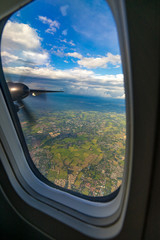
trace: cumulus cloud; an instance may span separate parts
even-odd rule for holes
[[[78,62],[79,65],[84,67],[93,69],[98,68],[107,68],[107,64],[109,63],[113,65],[116,65],[121,63],[120,55],[114,55],[110,53],[108,53],[106,57],[102,57],[92,58],[94,57],[83,58],[80,60]]]
[[[21,53],[17,53],[17,56],[5,51],[4,50],[1,54],[2,58],[2,62],[4,66],[8,66],[11,62],[12,63],[15,65],[47,65],[49,60],[49,56],[47,52],[43,51],[44,52],[39,52],[29,51],[25,50],[27,51],[22,51]]]
[[[96,68],[100,67],[102,68],[106,68],[106,61],[107,61],[105,57],[101,58],[83,58],[83,59],[78,61],[78,64],[81,66],[88,68]]]
[[[54,21],[44,16],[39,16],[38,19],[44,24],[50,25],[49,26],[49,27],[45,32],[49,33],[53,35],[54,35],[54,34],[57,30],[58,28],[59,30],[60,24],[58,21],[54,20]]]
[[[68,56],[80,59],[76,62],[81,66],[89,69],[102,68],[107,68],[107,64],[109,63],[113,65],[116,65],[115,68],[119,67],[121,66],[116,64],[121,64],[121,60],[120,55],[114,55],[110,53],[107,53],[107,56],[97,57],[84,57],[80,54],[76,52],[71,52],[73,53],[66,53],[66,56]]]
[[[8,48],[11,49],[11,48],[18,49],[21,47],[21,48],[26,49],[36,49],[40,47],[42,39],[39,37],[37,32],[36,29],[35,29],[31,27],[27,24],[12,22],[9,20],[5,26],[3,33],[2,42],[2,48],[4,44],[6,49]]]
[[[67,15],[67,10],[69,6],[67,5],[63,5],[65,6],[61,6],[60,9],[62,15],[65,16]]]
[[[73,53],[67,53],[66,56],[68,56],[80,59],[84,57],[80,54],[76,52],[71,52]]]
[[[31,62],[36,64],[37,65],[42,65],[47,64],[49,57],[48,53],[44,51],[42,53],[29,51],[24,51],[22,52],[23,56],[23,59],[25,59],[25,61]]]
[[[2,52],[2,60],[3,66],[9,66],[10,64],[18,66],[21,65],[46,65],[49,61],[49,54],[45,51],[42,49],[41,44],[42,39],[38,36],[38,34],[36,30],[30,26],[26,24],[19,23],[8,21],[4,30],[2,37],[2,48],[1,46]]]

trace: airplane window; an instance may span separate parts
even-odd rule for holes
[[[125,155],[126,141],[126,114],[125,93],[120,51],[116,26],[110,8],[104,0],[95,1],[79,0],[74,1],[66,0],[37,0],[15,13],[8,19],[3,32],[1,44],[1,52],[4,75],[14,103],[31,157],[35,166],[45,178],[57,186],[85,196],[94,197],[104,197],[115,191],[122,184]]]

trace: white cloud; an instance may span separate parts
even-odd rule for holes
[[[75,58],[82,59],[84,57],[82,55],[76,52],[71,52],[73,53],[67,53],[66,56],[74,57]]]
[[[73,79],[77,81],[75,82],[84,82],[86,81],[92,83],[100,84],[104,84],[109,83],[113,85],[113,86],[117,84],[123,84],[123,74],[111,75],[104,75],[96,74],[92,71],[78,68],[63,70],[59,69],[55,69],[51,67],[38,67],[32,68],[34,67],[27,67],[22,66],[18,67],[7,67],[3,69],[8,73],[20,75],[25,75],[27,70],[30,73],[29,76],[36,76],[39,78],[58,79]]]
[[[108,62],[109,62],[113,64],[114,65],[120,64],[121,63],[121,59],[120,55],[116,54],[118,55],[114,55],[111,53],[107,53],[107,56],[108,60],[107,58]]]
[[[60,42],[68,43],[66,39],[60,39]]]
[[[65,16],[67,15],[67,10],[69,6],[67,5],[63,5],[65,6],[61,6],[60,9],[62,15]]]
[[[119,68],[120,66],[121,65],[117,65],[113,68]]]
[[[40,41],[42,40],[38,35],[37,30],[31,27],[27,24],[12,22],[9,20],[5,26],[2,37],[2,49],[4,45],[6,49],[20,49],[18,48],[27,49],[36,49],[40,47],[41,43]]]
[[[104,57],[102,58],[83,58],[83,59],[78,61],[78,64],[81,66],[88,68],[96,68],[100,67],[102,68],[106,68],[106,58]]]
[[[4,51],[1,53],[3,66],[9,66],[10,62],[11,63],[17,66],[22,65],[35,65],[33,66],[42,65],[47,65],[49,61],[49,57],[48,53],[44,51],[42,52],[36,52],[28,50],[29,51],[25,50],[18,53],[17,54],[17,55],[12,54],[6,51]]]
[[[62,31],[62,35],[66,36],[68,31],[67,29],[66,29]]]
[[[75,46],[75,42],[74,44],[73,40],[70,40],[69,42],[65,39],[59,39],[61,43],[62,42],[63,42],[72,46]]]
[[[69,52],[71,53],[66,53],[66,56],[68,56],[80,59],[76,62],[81,66],[89,69],[102,68],[107,68],[107,64],[109,63],[113,65],[116,65],[115,67],[116,68],[121,66],[116,64],[121,64],[121,62],[120,55],[114,55],[108,52],[106,57],[102,56],[103,57],[95,57],[97,58],[91,57],[84,57],[80,54],[76,52]]]
[[[60,57],[64,57],[64,51],[60,49],[54,50],[53,48],[52,50],[52,54],[53,54]]]
[[[12,55],[14,54],[10,54],[9,52],[4,51],[0,53],[2,54],[1,55],[4,62],[7,63],[15,61],[19,59],[18,56]]]
[[[50,87],[54,87],[62,89],[66,92],[69,92],[77,94],[83,94],[81,95],[87,94],[97,96],[109,97],[118,98],[122,98],[124,97],[123,74],[113,75],[104,75],[96,74],[92,71],[78,68],[62,70],[58,69],[54,69],[53,67],[34,67],[36,68],[28,67],[19,67],[10,67],[4,68],[5,73],[20,75],[28,77],[33,77],[41,80],[41,84],[43,78],[47,80],[43,80],[45,85],[49,80],[50,84]]]
[[[35,63],[37,65],[42,65],[47,64],[49,57],[48,53],[44,51],[43,53],[28,51],[23,51],[22,53],[23,55],[23,59],[26,61],[30,61],[28,62]]]
[[[41,40],[42,40],[38,35],[35,29],[30,26],[26,24],[19,23],[8,21],[4,30],[4,32],[2,36],[2,48],[1,46],[2,54],[2,60],[3,66],[15,66],[26,65],[24,66],[31,65],[47,65],[49,62],[49,54],[41,48]]]
[[[116,65],[121,63],[120,55],[114,55],[110,53],[108,53],[106,57],[99,57],[95,58],[91,57],[86,58],[86,57],[83,58],[77,62],[79,65],[84,67],[93,69],[98,68],[107,68],[107,64],[109,63],[113,65]]]
[[[74,44],[73,40],[72,40],[68,42],[71,46],[75,46],[75,42]]]
[[[115,98],[124,99],[125,99],[125,94],[124,94],[122,95],[121,95]]]
[[[58,21],[54,20],[54,21],[44,16],[40,16],[38,17],[40,21],[44,24],[50,25],[49,26],[49,27],[45,32],[49,33],[53,35],[54,35],[54,34],[57,30],[58,28],[59,30],[60,24]]]
[[[67,48],[64,46],[53,46],[50,51],[51,53],[55,55],[60,57],[64,57],[65,53],[64,55],[64,50]]]

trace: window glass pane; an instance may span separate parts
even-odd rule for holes
[[[3,69],[7,83],[19,117],[29,151],[36,168],[50,181],[59,186],[87,196],[105,196],[113,192],[121,185],[124,165],[126,141],[126,118],[124,84],[120,52],[116,27],[111,11],[105,0],[97,0],[89,1],[85,0],[77,0],[73,1],[65,0],[45,1],[37,0],[11,16],[5,25],[1,45],[1,50]]]

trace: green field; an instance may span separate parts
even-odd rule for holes
[[[43,175],[49,180],[57,185],[83,194],[89,196],[105,196],[117,189],[120,185],[122,181],[125,155],[126,133],[126,121],[125,114],[113,113],[106,113],[94,111],[58,111],[54,113],[45,113],[45,115],[40,115],[36,123],[31,126],[26,122],[21,122],[22,126],[31,156],[36,166]]]

